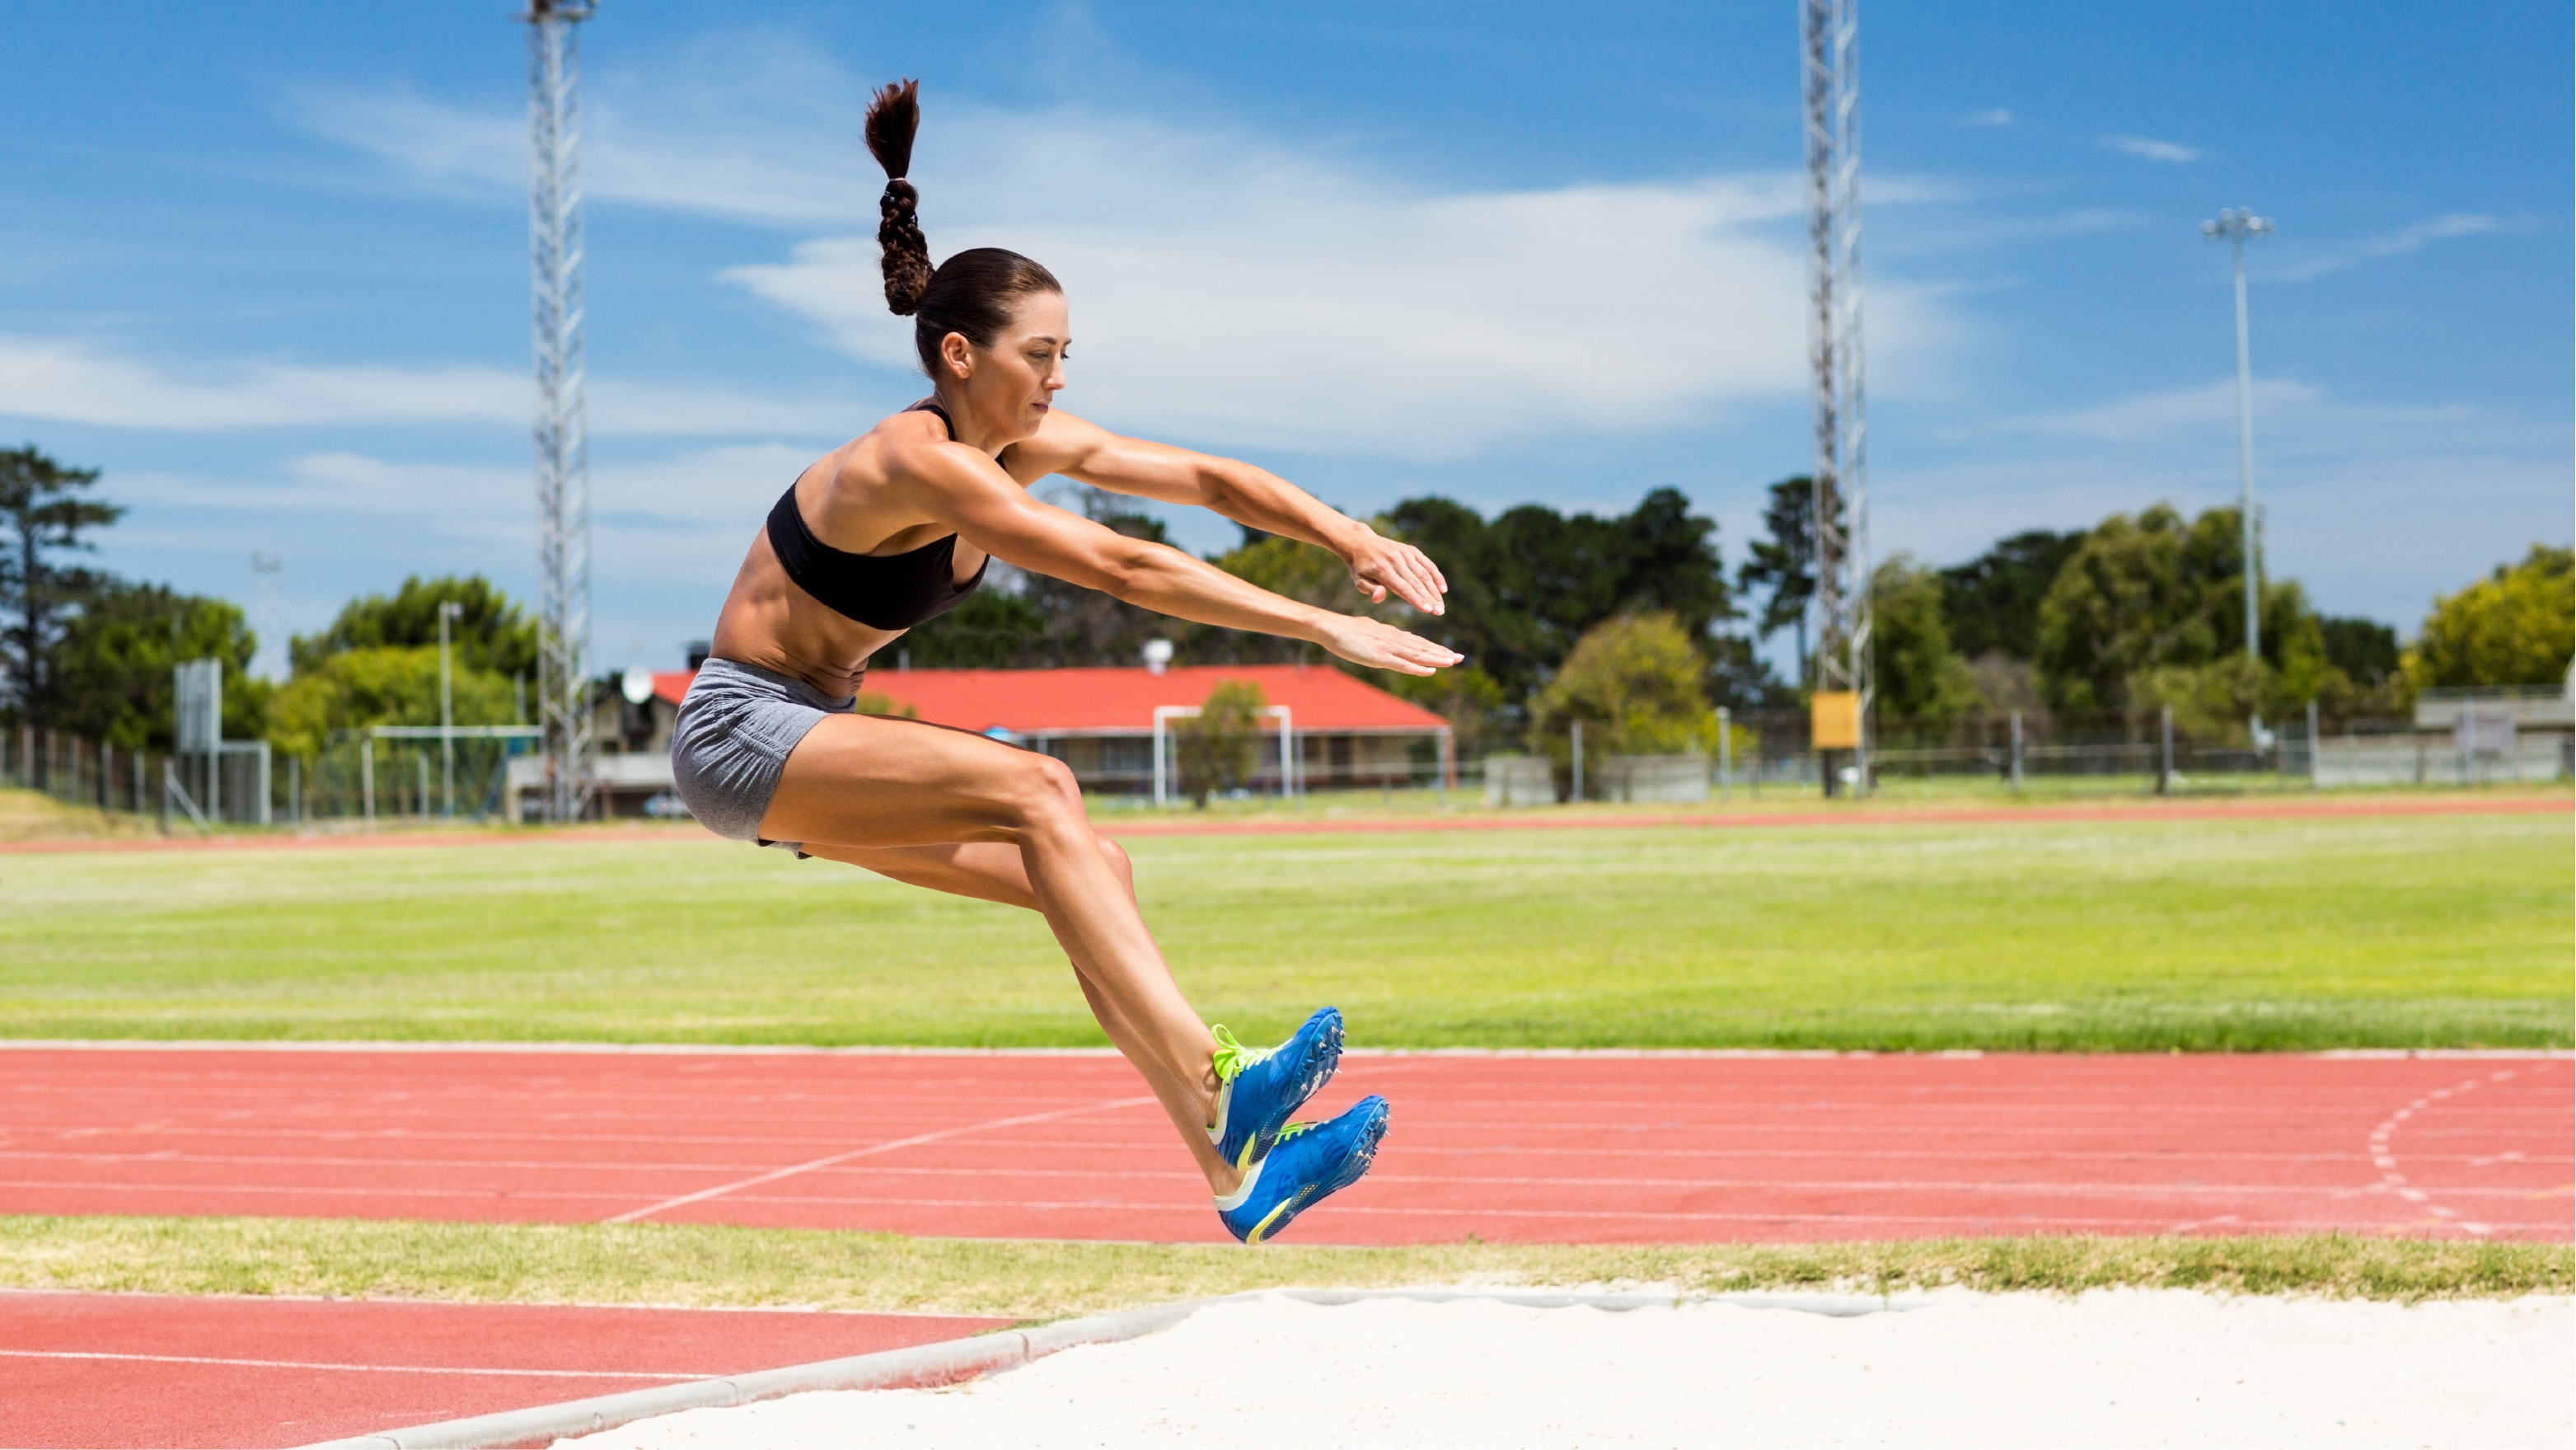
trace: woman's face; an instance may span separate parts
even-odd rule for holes
[[[1068,308],[1064,296],[1053,291],[1025,295],[1014,310],[1011,321],[991,348],[974,347],[960,334],[949,334],[943,354],[963,391],[965,406],[987,425],[1003,429],[1013,438],[1031,437],[1047,417],[1054,395],[1067,385],[1063,367],[1070,345]]]

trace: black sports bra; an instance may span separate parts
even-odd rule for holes
[[[840,550],[821,541],[801,517],[793,482],[768,515],[766,531],[773,549],[791,581],[824,605],[857,622],[882,630],[908,630],[955,608],[978,589],[989,568],[989,558],[963,586],[952,582],[956,537],[953,533],[920,548],[891,556],[862,555]],[[955,440],[954,421],[936,403],[924,401],[905,411],[928,411],[938,416]]]

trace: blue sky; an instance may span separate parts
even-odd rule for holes
[[[1789,0],[1723,5],[775,5],[762,10],[604,1],[585,35],[596,662],[668,666],[711,620],[765,506],[806,461],[922,391],[874,288],[874,177],[855,134],[867,87],[902,73],[923,76],[927,119],[915,166],[933,252],[1009,244],[1067,279],[1077,335],[1066,408],[1125,430],[1261,461],[1355,513],[1434,491],[1492,510],[1523,501],[1613,511],[1668,483],[1719,519],[1728,563],[1739,561],[1766,483],[1807,467],[1795,13]],[[2196,225],[2231,204],[2277,219],[2252,261],[2258,471],[2274,572],[2304,579],[2320,606],[2413,628],[2431,598],[2571,526],[2570,14],[2564,5],[2417,6],[2413,5],[1869,6],[1862,40],[1874,528],[1877,549],[1949,564],[2022,527],[2078,527],[2164,499],[2193,510],[2236,494],[2227,256]],[[527,364],[523,32],[499,5],[159,7],[9,7],[16,121],[0,139],[0,428],[105,475],[99,492],[133,510],[105,538],[110,568],[252,603],[251,551],[283,553],[276,630],[311,631],[349,598],[416,574],[481,571],[533,599]],[[1235,537],[1221,519],[1175,516],[1176,536],[1203,550]]]

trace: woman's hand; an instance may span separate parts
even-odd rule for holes
[[[1435,674],[1438,668],[1459,664],[1465,657],[1442,645],[1378,621],[1358,616],[1327,614],[1321,626],[1318,641],[1338,656],[1357,664],[1419,676]]]
[[[1420,548],[1379,536],[1365,524],[1359,524],[1359,537],[1344,555],[1355,583],[1375,603],[1383,603],[1390,591],[1417,610],[1434,616],[1445,614],[1446,579]]]

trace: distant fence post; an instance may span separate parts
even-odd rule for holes
[[[2307,727],[2308,773],[2309,788],[2313,791],[2321,788],[2319,705],[2313,698],[2306,706]]]
[[[1718,758],[1719,762],[1718,778],[1721,800],[1729,795],[1731,784],[1731,714],[1728,707],[1720,707],[1717,711],[1719,742]]]
[[[1578,804],[1583,798],[1583,722],[1578,718],[1572,722],[1571,737],[1571,751],[1572,759],[1570,800]]]
[[[290,755],[288,776],[289,798],[289,820],[298,825],[303,823],[300,770],[300,756]]]
[[[2024,723],[2022,711],[2014,710],[2010,716],[2010,748],[2009,781],[2012,792],[2017,795],[2022,792],[2024,783]]]
[[[363,738],[362,763],[362,792],[364,828],[371,834],[375,828],[376,800],[374,781],[374,739],[371,733]]]
[[[2169,704],[2160,707],[2160,766],[2156,790],[2159,795],[2169,794],[2172,787],[2174,768],[2172,709]]]

